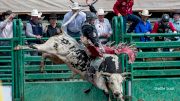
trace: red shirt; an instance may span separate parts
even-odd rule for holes
[[[154,27],[152,31],[152,33],[157,33],[158,32],[159,24],[158,22],[155,22]],[[176,31],[176,30],[172,22],[169,22],[169,26],[172,31],[172,32]]]
[[[130,14],[132,14],[132,7],[134,4],[134,0],[128,0],[130,1],[126,0],[117,0],[115,4],[114,5],[113,10],[116,15],[118,15],[118,13],[119,13],[124,16]]]

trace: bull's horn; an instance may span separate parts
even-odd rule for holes
[[[107,76],[111,76],[111,74],[106,72],[107,73],[104,72],[100,74],[103,74],[101,75]]]
[[[125,72],[120,74],[123,76],[125,76],[131,74],[130,72]]]

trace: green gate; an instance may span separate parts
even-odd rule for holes
[[[180,99],[180,95],[179,97],[180,91],[180,60],[175,60],[172,58],[179,58],[180,56],[180,51],[174,52],[166,51],[168,52],[156,52],[149,50],[150,51],[143,52],[139,52],[138,51],[136,60],[131,66],[130,64],[131,74],[132,72],[131,79],[132,82],[131,87],[131,92],[133,101],[138,101],[136,100],[145,101],[179,101]],[[175,48],[180,47],[180,42],[175,41],[163,42],[165,41],[149,42],[139,42],[135,41],[136,37],[139,39],[145,35],[140,35],[130,34],[132,35],[128,35],[125,37],[129,37],[131,43],[135,44],[137,48],[141,49],[166,48]],[[166,34],[146,35],[149,37],[155,37],[160,36],[171,37],[180,36],[177,34],[178,35],[173,34],[173,36],[170,32],[170,34]],[[155,61],[151,61],[156,58],[160,58],[159,59]],[[146,60],[148,59],[146,58],[151,59],[151,60]]]
[[[141,36],[142,37],[149,37],[154,38],[159,36],[163,37],[172,38],[178,36],[180,36],[180,34],[169,33],[155,34],[130,34],[122,33],[122,31],[116,30],[121,28],[120,24],[123,23],[118,19],[122,19],[122,17],[115,17],[113,22],[115,22],[113,25],[116,32],[113,34],[117,34],[116,36],[120,35],[122,37],[118,40],[120,41],[133,44],[139,49],[146,49],[145,53],[144,51],[137,53],[136,61],[132,64],[128,64],[126,61],[126,71],[132,72],[131,73],[131,77],[127,83],[126,81],[126,94],[130,95],[132,100],[133,101],[180,101],[180,51],[170,52],[169,51],[165,52],[159,52],[151,51],[151,49],[164,48],[176,48],[180,47],[180,42],[174,41],[161,41],[139,42]],[[156,58],[159,58],[159,60],[153,61],[152,60]],[[172,58],[178,58],[178,60],[170,59]],[[149,49],[149,51],[146,50]]]

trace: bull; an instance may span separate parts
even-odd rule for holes
[[[103,59],[102,57],[103,61],[100,65],[98,69],[99,70],[91,71],[92,66],[91,63],[92,60],[86,52],[82,47],[76,40],[65,33],[63,33],[63,34],[51,37],[43,44],[39,44],[29,45],[24,46],[18,45],[19,46],[15,47],[15,50],[25,49],[29,49],[46,53],[51,54],[51,56],[54,56],[56,61],[62,61],[67,64],[70,69],[76,74],[80,74],[82,78],[83,78],[87,80],[97,87],[104,91],[106,92],[104,93],[109,93],[109,91],[112,91],[115,96],[123,101],[122,84],[125,79],[125,75],[120,73],[120,68],[118,60],[118,58],[116,55],[104,54]]]
[[[127,73],[120,73],[120,68],[117,55],[111,54],[104,54],[102,58],[99,60],[102,60],[99,64],[93,61],[93,60],[86,51],[85,46],[84,48],[82,44],[80,44],[73,38],[63,31],[62,32],[62,33],[58,35],[51,37],[43,44],[25,45],[26,46],[19,45],[15,47],[15,50],[27,49],[32,50],[38,51],[40,52],[47,53],[49,58],[54,62],[59,63],[64,63],[72,70],[74,74],[78,74],[84,79],[88,81],[94,85],[95,86],[102,90],[106,93],[112,92],[114,96],[121,100],[122,101],[124,101],[123,96],[123,89],[122,84],[125,79],[125,74]],[[135,57],[134,48],[126,46],[125,44],[120,44],[121,52],[124,53],[131,53],[132,56],[129,56],[130,59],[135,60],[131,58]],[[75,16],[72,16],[72,18],[75,17],[77,13],[75,13]]]

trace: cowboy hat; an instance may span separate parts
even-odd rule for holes
[[[153,15],[148,13],[150,12],[146,9],[145,9],[141,12],[139,12],[139,15],[144,16],[150,16]]]
[[[105,13],[103,9],[98,9],[97,14],[98,15],[106,15],[107,13],[106,11]]]
[[[37,9],[33,9],[31,12],[31,16],[38,16],[36,17],[41,18],[42,13],[39,13]]]
[[[49,19],[57,19],[58,18],[56,14],[55,13],[51,13],[49,17]]]
[[[75,2],[72,4],[73,5],[69,7],[73,10],[77,10],[81,9],[81,8],[77,2]]]

